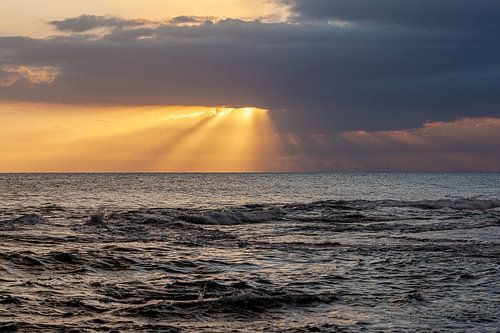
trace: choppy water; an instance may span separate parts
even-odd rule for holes
[[[288,332],[375,331],[498,331],[500,321],[500,174],[379,174],[287,175],[275,174],[229,175],[0,175],[0,331],[94,332],[153,332],[284,331]],[[93,209],[99,206],[107,208],[105,221],[88,219]]]

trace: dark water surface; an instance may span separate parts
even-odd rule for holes
[[[500,174],[248,174],[0,175],[0,331],[35,332],[217,332],[222,331],[251,332],[452,331],[497,332],[500,325]],[[96,207],[106,208],[105,220],[88,218]]]

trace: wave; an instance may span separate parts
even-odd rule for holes
[[[88,227],[100,227],[118,225],[122,221],[129,223],[129,232],[135,232],[134,228],[138,226],[164,226],[182,228],[192,228],[197,225],[228,225],[251,224],[286,221],[304,221],[345,223],[356,222],[381,222],[411,220],[424,220],[448,214],[453,218],[473,214],[497,215],[500,207],[500,199],[461,198],[457,199],[423,200],[416,201],[394,200],[328,200],[309,203],[279,204],[257,204],[228,207],[223,209],[163,208],[148,208],[129,210],[122,208],[109,208],[109,216],[102,208],[92,211],[87,215],[73,209],[65,211],[72,217],[83,216]],[[39,209],[33,207],[29,208],[34,213],[27,214],[23,212],[12,212],[13,217],[0,221],[0,230],[10,230],[47,224],[52,215],[59,217],[64,210],[61,206],[53,205],[55,212],[49,211],[45,205]],[[127,228],[124,223],[121,228]],[[130,225],[132,221],[134,226]]]
[[[342,209],[373,209],[379,207],[401,207],[416,208],[426,210],[446,209],[459,210],[486,210],[500,208],[500,199],[495,199],[463,198],[459,199],[419,200],[415,201],[397,200],[351,200],[347,201],[343,200],[330,200],[314,202],[308,205],[300,204],[285,205],[285,207],[290,207],[292,208],[297,206],[302,207],[326,207]]]
[[[386,221],[392,219],[381,210],[385,208],[399,208],[414,209],[418,211],[438,211],[485,212],[500,209],[500,200],[494,199],[465,198],[461,199],[422,200],[418,201],[382,200],[369,201],[363,200],[354,200],[350,201],[336,200],[319,201],[307,204],[302,203],[292,204],[266,204],[241,206],[220,210],[212,210],[199,212],[194,210],[187,213],[182,213],[178,216],[180,220],[194,224],[205,225],[232,225],[267,222],[293,219],[303,221],[313,220],[318,221],[347,222],[354,221],[358,222],[367,221]],[[418,212],[410,218],[418,219]],[[393,219],[400,219],[405,217],[399,216]],[[420,218],[425,219],[425,213]]]
[[[316,294],[281,292],[274,293],[256,292],[249,291],[225,296],[207,298],[202,300],[198,299],[186,300],[159,300],[151,301],[145,304],[125,307],[112,312],[115,314],[148,317],[195,316],[214,317],[218,314],[237,314],[249,317],[253,317],[276,308],[293,306],[302,307],[309,306],[315,304],[329,304],[340,299],[335,294]]]
[[[283,211],[278,209],[263,210],[251,212],[245,212],[239,211],[237,208],[232,211],[228,210],[210,212],[204,215],[188,214],[179,216],[180,219],[184,221],[196,224],[213,224],[228,225],[248,223],[257,223],[276,219],[283,215]]]
[[[19,216],[4,220],[0,220],[0,230],[9,230],[15,229],[21,227],[27,227],[39,225],[48,223],[48,219],[38,214],[26,214]]]

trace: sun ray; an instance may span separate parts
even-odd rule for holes
[[[4,128],[0,135],[0,147],[3,153],[0,158],[3,171],[15,170],[30,171],[121,171],[190,172],[255,171],[268,170],[275,156],[276,146],[274,130],[267,111],[258,108],[204,107],[164,107],[160,106],[144,107],[78,107],[62,105],[22,104],[4,105],[0,106],[0,120]]]

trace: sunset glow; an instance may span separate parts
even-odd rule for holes
[[[0,119],[5,129],[0,134],[0,146],[3,152],[0,158],[1,171],[15,170],[32,171],[139,171],[244,171],[265,169],[267,152],[272,150],[272,143],[261,139],[272,136],[273,128],[266,110],[251,107],[241,108],[217,107],[99,107],[81,107],[54,105],[13,104],[1,107]],[[25,143],[29,137],[30,144]]]
[[[138,17],[147,20],[162,21],[181,16],[192,16],[221,18],[260,19],[276,21],[286,17],[286,9],[270,1],[236,0],[198,0],[194,1],[176,0],[150,0],[146,1],[126,0],[94,0],[78,1],[56,0],[41,1],[37,0],[22,0],[22,3],[9,1],[0,1],[0,8],[3,24],[0,24],[0,34],[12,35],[20,33],[35,36],[45,36],[53,34],[54,30],[47,26],[46,22],[64,17],[76,16],[87,13],[89,8],[92,8],[92,14],[99,15],[114,15],[134,19]],[[28,8],[31,10],[19,10],[19,7]]]
[[[499,171],[500,151],[496,131],[499,126],[500,53],[494,42],[497,4],[490,1],[459,1],[452,16],[446,5],[432,1],[425,5],[413,0],[408,6],[386,0],[367,1],[307,0],[203,0],[196,1],[131,0],[19,0],[0,3],[0,172],[29,171],[197,172],[208,171],[226,172],[439,171]],[[475,13],[477,24],[471,21],[469,13]]]

